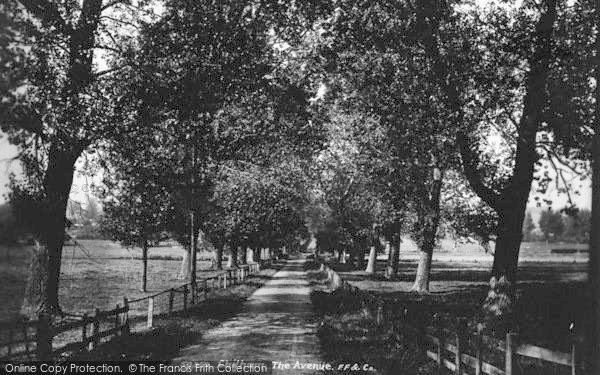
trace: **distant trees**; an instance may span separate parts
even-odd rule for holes
[[[561,237],[563,233],[564,229],[564,225],[562,215],[560,212],[556,212],[551,209],[542,211],[540,216],[539,223],[540,230],[543,234],[545,240],[548,241],[551,239],[556,239]]]
[[[588,209],[564,210],[556,211],[551,208],[540,211],[537,223],[535,222],[531,211],[527,211],[523,227],[523,236],[526,241],[537,241],[558,242],[556,241],[579,243],[586,243],[589,239],[591,227],[591,211]]]
[[[523,232],[524,238],[527,242],[528,241],[532,239],[532,233],[536,226],[534,222],[532,217],[531,212],[527,212],[524,220],[523,227]]]

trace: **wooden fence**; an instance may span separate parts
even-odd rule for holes
[[[248,276],[257,273],[262,268],[270,264],[269,260],[244,266],[238,269],[227,270],[217,276],[197,281],[194,286],[190,283],[139,299],[131,300],[124,298],[122,304],[117,304],[114,309],[106,311],[95,309],[93,315],[71,316],[58,323],[53,323],[48,315],[40,314],[37,320],[24,320],[9,322],[0,322],[0,361],[13,360],[48,360],[86,350],[92,351],[102,342],[111,338],[152,327],[154,318],[160,316],[167,316],[176,312],[187,312],[189,307],[207,299],[210,292],[243,283]]]
[[[469,374],[508,375],[518,374],[517,365],[518,360],[532,359],[561,366],[573,375],[580,373],[581,369],[578,359],[578,339],[573,336],[569,338],[571,350],[567,352],[562,352],[520,342],[518,334],[508,333],[505,340],[501,340],[482,334],[482,325],[478,325],[477,332],[469,333],[465,321],[461,320],[455,330],[448,330],[443,327],[440,320],[434,315],[434,326],[427,325],[422,312],[418,313],[416,318],[411,321],[408,309],[399,309],[389,310],[390,304],[368,292],[364,291],[342,279],[339,274],[325,264],[321,264],[321,271],[325,272],[329,281],[334,289],[344,290],[359,299],[363,310],[374,320],[377,326],[381,327],[387,324],[396,331],[408,330],[413,332],[424,348],[423,353],[426,357],[435,362],[439,374],[450,372],[459,375]]]

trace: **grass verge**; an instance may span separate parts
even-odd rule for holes
[[[155,318],[153,328],[125,336],[117,337],[108,342],[101,344],[95,351],[76,354],[69,359],[76,360],[159,360],[166,361],[173,358],[181,348],[192,344],[202,337],[203,333],[238,313],[242,307],[243,302],[256,290],[266,283],[277,270],[270,268],[248,278],[246,283],[223,290],[216,291],[208,300],[190,308],[187,313],[183,313]]]

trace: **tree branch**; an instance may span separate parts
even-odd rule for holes
[[[26,9],[29,12],[47,25],[56,27],[63,35],[67,36],[72,35],[73,29],[62,17],[56,4],[46,0],[18,0]]]
[[[461,156],[464,173],[471,187],[478,196],[493,209],[498,210],[500,205],[501,195],[485,185],[477,167],[478,159],[471,147],[469,143],[468,138],[463,132],[459,132],[457,139],[457,143],[459,147]]]

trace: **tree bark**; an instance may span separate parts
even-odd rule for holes
[[[410,290],[419,293],[428,293],[431,268],[432,256],[436,241],[436,236],[440,219],[440,200],[441,194],[443,173],[440,169],[436,167],[433,172],[433,185],[429,193],[424,202],[425,208],[424,217],[420,220],[423,226],[422,241],[420,248],[420,257],[414,284]]]
[[[316,257],[318,254],[318,246],[317,239],[314,233],[312,232],[310,232],[310,237],[307,244],[307,252],[310,252],[315,254]]]
[[[146,243],[144,243],[142,247],[142,258],[143,266],[141,284],[141,291],[143,292],[147,292],[147,280],[148,258],[148,247]]]
[[[239,264],[243,265],[247,264],[247,248],[245,247],[238,247],[238,260]]]
[[[213,264],[214,266],[213,268],[216,270],[222,270],[223,252],[223,246],[218,244],[215,248]]]
[[[368,261],[367,266],[365,272],[370,274],[374,274],[375,272],[375,267],[377,251],[375,246],[371,246],[370,249]]]
[[[30,272],[23,307],[24,312],[29,312],[41,311],[52,314],[61,312],[58,296],[63,244],[64,245],[67,203],[73,180],[74,166],[78,156],[82,151],[78,149],[66,151],[53,143],[50,150],[48,165],[44,182],[44,190],[46,194],[40,213],[44,219],[44,228],[38,228],[38,239]]]
[[[238,248],[235,244],[230,246],[230,251],[229,258],[227,266],[229,268],[238,268],[237,258],[238,256]]]
[[[346,264],[347,258],[347,254],[345,250],[341,250],[340,253],[340,262],[338,263],[345,264]]]
[[[190,276],[190,266],[191,260],[190,253],[189,249],[185,249],[183,254],[182,261],[179,274],[178,279],[183,280],[188,280]]]
[[[429,293],[429,283],[432,260],[432,256],[433,248],[422,248],[420,252],[420,256],[416,275],[414,284],[410,291],[420,293]]]
[[[388,280],[392,280],[398,277],[399,262],[401,243],[400,239],[393,241],[389,241],[388,263],[387,261],[385,276]]]

